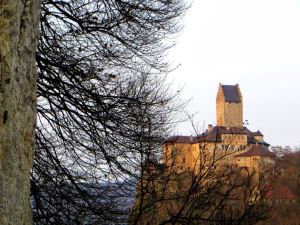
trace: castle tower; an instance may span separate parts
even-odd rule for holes
[[[238,84],[234,85],[224,85],[220,84],[219,87],[217,96],[216,101],[216,112],[217,126],[236,127],[242,127],[243,125],[243,104],[242,95]]]

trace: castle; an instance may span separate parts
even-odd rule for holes
[[[248,129],[243,122],[243,99],[239,85],[224,85],[220,84],[218,90],[216,101],[216,126],[208,125],[207,129],[201,134],[193,136],[174,136],[169,138],[163,143],[161,160],[159,164],[155,159],[149,159],[144,162],[140,181],[137,188],[138,193],[132,213],[132,222],[136,215],[140,215],[140,225],[157,224],[167,224],[170,220],[174,224],[182,224],[181,220],[187,222],[186,224],[211,224],[217,222],[230,224],[234,221],[252,220],[263,221],[270,212],[271,207],[278,207],[279,212],[289,204],[294,209],[298,197],[286,185],[276,184],[278,172],[275,162],[275,154],[269,150],[269,144],[264,141],[264,136],[259,130],[254,132]],[[277,216],[273,216],[266,224],[272,224]]]
[[[238,84],[234,85],[224,85],[220,84],[218,90],[216,101],[216,126],[210,125],[204,133],[194,136],[174,136],[167,139],[163,144],[162,163],[170,168],[174,168],[177,172],[186,171],[197,171],[201,166],[201,164],[206,164],[212,161],[219,161],[220,164],[232,165],[249,170],[260,171],[261,167],[274,164],[274,154],[269,151],[269,144],[265,142],[263,134],[259,131],[253,132],[248,129],[243,122],[243,98]]]

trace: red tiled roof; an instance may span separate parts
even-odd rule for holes
[[[237,157],[245,157],[258,156],[262,156],[266,157],[266,156],[270,157],[274,157],[275,156],[274,153],[270,152],[267,147],[266,147],[262,145],[254,145],[256,146],[252,146],[250,150],[247,151],[237,155],[234,156]]]
[[[271,199],[281,199],[292,200],[296,200],[297,198],[295,194],[286,186],[280,186],[271,190],[267,193],[266,198]]]
[[[220,134],[248,134],[252,133],[248,128],[244,127],[230,127],[220,126],[216,126],[212,129],[214,129]]]
[[[249,135],[251,132],[248,128],[244,127],[238,128],[240,127],[229,127],[220,126],[216,126],[209,132],[202,135],[205,136],[205,141],[212,142],[218,141],[217,140],[217,136],[221,134],[236,134],[236,135],[240,134]]]
[[[218,135],[223,134],[247,135],[248,137],[248,142],[251,143],[255,143],[256,141],[253,136],[263,136],[261,132],[259,131],[255,132],[251,132],[248,128],[244,127],[230,127],[218,126],[214,126],[211,131],[207,131],[204,133],[200,135],[196,136],[175,136],[169,137],[166,141],[165,139],[165,143],[196,143],[204,141],[210,142],[214,142],[218,141]]]
[[[255,136],[263,136],[263,135],[259,130],[255,132],[252,132],[252,135]]]

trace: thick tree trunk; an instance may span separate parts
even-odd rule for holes
[[[29,197],[30,175],[33,159],[34,130],[36,118],[36,85],[37,71],[35,63],[35,51],[38,39],[39,9],[40,5],[39,0],[0,0],[0,225],[27,225],[32,224],[31,212],[29,204]]]

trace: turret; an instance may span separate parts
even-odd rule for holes
[[[220,84],[219,87],[217,96],[216,101],[216,112],[217,126],[234,127],[243,127],[243,101],[241,92],[238,84],[234,85],[224,85]]]

